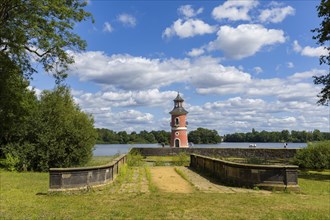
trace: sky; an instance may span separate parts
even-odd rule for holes
[[[237,132],[249,132],[253,128],[258,131],[304,130],[309,131],[316,129],[327,132],[330,130],[330,108],[315,104],[321,87],[314,85],[312,76],[326,74],[329,66],[319,64],[319,56],[326,53],[312,38],[313,34],[310,30],[319,26],[321,20],[317,16],[316,7],[319,1],[259,1],[253,0],[231,1],[176,1],[172,0],[154,1],[106,1],[90,0],[85,9],[93,14],[94,24],[89,20],[76,24],[74,31],[86,41],[88,46],[84,52],[67,51],[75,58],[75,64],[71,65],[66,82],[72,90],[72,95],[83,111],[93,115],[96,127],[120,131],[163,130],[170,131],[170,112],[173,107],[173,100],[179,92],[184,99],[184,106],[187,111],[188,132],[200,127],[217,130],[220,135]],[[40,71],[31,83],[38,94],[41,90],[54,88],[55,80],[51,75]]]

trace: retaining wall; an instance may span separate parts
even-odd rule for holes
[[[49,173],[49,191],[62,191],[73,190],[86,189],[92,186],[101,186],[110,182],[113,181],[118,173],[121,166],[126,163],[127,158],[126,154],[120,156],[116,158],[110,163],[106,165],[100,166],[91,167],[71,168],[50,168]]]
[[[139,148],[132,148],[132,151],[138,151],[141,155],[146,156],[166,156],[177,155],[181,152],[184,152],[188,154],[197,154],[212,157],[227,157],[250,158],[274,159],[282,158],[280,159],[288,159],[293,158],[296,153],[298,149],[280,149],[258,148]]]
[[[235,163],[213,158],[195,154],[191,154],[190,162],[190,166],[196,170],[210,175],[218,180],[223,183],[230,185],[236,186],[253,187],[257,187],[270,190],[274,189],[279,190],[288,188],[291,190],[299,190],[298,181],[298,166],[288,165],[278,166],[280,165],[255,165]]]

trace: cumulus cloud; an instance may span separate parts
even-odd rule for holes
[[[288,77],[288,79],[296,81],[299,81],[307,79],[311,80],[313,76],[319,76],[327,74],[325,70],[313,69],[309,71],[299,72],[294,74]]]
[[[111,91],[112,90],[101,91],[94,93],[84,93],[74,94],[79,104],[85,107],[94,108],[98,109],[102,106],[123,107],[132,107],[145,106],[149,107],[162,106],[170,106],[172,102],[172,98],[176,96],[177,92],[173,91],[164,91],[162,92],[157,89],[149,89],[151,90],[131,91],[115,91],[117,90]]]
[[[209,57],[201,57],[192,60],[188,59],[150,59],[143,57],[136,57],[128,55],[124,55],[120,54],[109,56],[99,51],[91,51],[87,52],[74,54],[75,62],[71,67],[71,72],[79,77],[83,81],[91,81],[99,84],[111,86],[128,91],[133,90],[155,89],[170,85],[173,83],[190,83],[197,87],[209,87],[210,85],[219,86],[229,84],[236,84],[241,82],[250,80],[250,75],[234,67],[226,67],[220,64],[220,59]]]
[[[294,8],[290,6],[285,6],[287,7],[277,7],[275,8],[262,10],[259,16],[259,20],[262,22],[266,22],[277,23],[282,22],[287,16],[296,14],[295,13],[295,9]]]
[[[262,49],[262,47],[269,45],[273,45],[279,43],[285,43],[285,38],[283,30],[271,29],[267,29],[261,25],[253,24],[243,24],[234,28],[226,25],[221,27],[217,34],[217,39],[209,43],[208,48],[210,50],[221,50],[224,52],[225,56],[234,59],[241,59],[253,55]]]
[[[177,36],[181,38],[186,38],[193,37],[197,35],[203,35],[213,33],[216,31],[216,27],[208,24],[198,19],[192,19],[190,18],[186,20],[180,19],[179,19],[174,22],[171,27],[167,27],[164,31],[162,35],[163,38],[169,38],[175,36]]]
[[[269,101],[265,99],[255,98],[245,98],[238,96],[219,101],[212,102],[208,102],[200,106],[190,106],[186,109],[189,111],[188,117],[190,129],[195,129],[202,124],[207,124],[210,129],[216,129],[222,134],[231,133],[235,131],[241,132],[244,131],[251,131],[252,127],[258,130],[280,130],[284,129],[295,130],[310,130],[310,125],[313,124],[313,128],[322,130],[322,126],[326,126],[327,120],[325,113],[322,117],[324,107],[315,105],[314,103],[291,101]],[[199,116],[203,113],[203,117]]]
[[[124,13],[119,15],[118,14],[117,20],[118,18],[118,21],[122,23],[125,26],[131,27],[135,27],[136,25],[136,18],[133,16],[129,14]]]
[[[243,20],[246,21],[251,20],[250,16],[248,14],[250,10],[254,8],[258,5],[258,1],[254,0],[247,0],[243,1],[226,1],[225,3],[214,8],[212,12],[212,15],[215,20],[219,20],[226,19],[233,21]]]
[[[113,27],[112,26],[109,22],[105,22],[103,26],[103,31],[106,32],[112,32],[113,31]]]
[[[258,74],[263,72],[263,69],[261,67],[257,66],[258,67],[254,67],[254,71],[257,75]]]
[[[182,5],[184,6],[180,6],[178,9],[179,14],[180,14],[187,18],[194,17],[203,12],[203,8],[200,8],[195,11],[191,5]]]
[[[319,57],[323,55],[325,55],[325,57],[329,53],[326,48],[321,46],[319,47],[312,47],[308,46],[304,47],[301,47],[298,41],[296,39],[293,43],[293,50],[298,53],[299,53],[303,56],[315,57]]]
[[[203,54],[205,53],[203,52],[205,52],[203,48],[194,48],[186,54],[189,56],[194,57],[195,57],[199,56]]]

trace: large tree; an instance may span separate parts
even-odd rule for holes
[[[66,75],[65,71],[67,70],[69,64],[74,62],[73,58],[66,52],[69,50],[75,51],[85,49],[86,43],[76,34],[72,31],[75,24],[92,16],[82,8],[86,5],[86,1],[75,0],[2,0],[0,2],[0,53],[10,58],[24,73],[26,77],[30,77],[36,71],[33,67],[32,63],[36,61],[42,64],[45,71],[53,73],[57,80],[63,79]]]
[[[320,62],[321,66],[323,64],[328,65],[328,73],[324,75],[320,76],[314,76],[314,82],[315,84],[319,84],[324,86],[318,96],[319,98],[318,104],[325,105],[329,105],[330,95],[330,0],[321,0],[320,4],[317,6],[318,16],[319,17],[323,19],[319,27],[312,30],[312,32],[316,33],[316,35],[312,38],[317,40],[317,44],[318,44],[325,47],[324,48],[329,52],[325,55],[320,56]]]

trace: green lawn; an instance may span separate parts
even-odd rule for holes
[[[128,218],[137,219],[304,219],[330,219],[330,172],[301,172],[299,180],[301,193],[276,192],[269,194],[245,193],[222,194],[216,193],[205,193],[197,191],[189,194],[165,193],[155,190],[148,193],[120,193],[113,190],[123,181],[124,177],[117,178],[120,180],[101,189],[85,192],[66,194],[48,194],[48,173],[39,173],[27,172],[23,173],[9,172],[0,170],[0,219],[124,219]],[[128,175],[127,169],[122,175]]]

